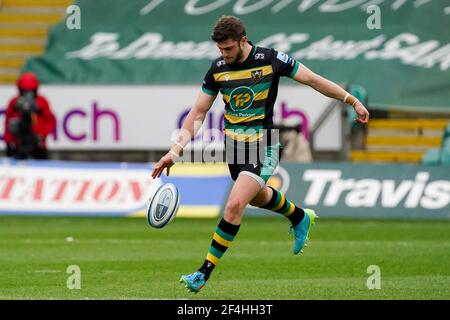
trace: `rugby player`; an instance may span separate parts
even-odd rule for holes
[[[329,97],[340,100],[354,107],[360,123],[368,123],[369,113],[360,101],[333,82],[322,77],[286,54],[270,48],[257,47],[247,39],[245,27],[241,19],[231,16],[222,16],[216,23],[211,37],[221,52],[221,56],[213,62],[204,79],[202,88],[193,107],[185,119],[176,142],[154,167],[151,177],[156,178],[166,169],[168,174],[185,146],[198,131],[219,92],[222,94],[225,106],[224,127],[226,157],[230,173],[234,183],[226,204],[223,217],[215,231],[212,242],[203,263],[198,270],[191,274],[183,275],[180,280],[191,292],[198,292],[204,285],[237,234],[245,208],[248,204],[273,211],[286,217],[290,222],[294,237],[293,254],[299,254],[307,242],[309,232],[317,216],[312,209],[298,207],[280,191],[266,185],[266,183],[278,165],[282,147],[276,138],[276,133],[273,129],[273,109],[277,94],[280,77],[288,77],[308,86]]]

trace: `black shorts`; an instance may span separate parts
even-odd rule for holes
[[[252,177],[260,183],[261,187],[265,185],[269,179],[273,174],[278,166],[281,157],[282,145],[278,143],[277,145],[265,146],[263,150],[249,148],[243,149],[232,148],[226,145],[226,154],[229,171],[231,175],[232,180],[235,181],[241,173]]]

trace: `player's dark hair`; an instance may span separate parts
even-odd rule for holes
[[[213,29],[213,32],[211,36],[211,39],[216,42],[222,42],[231,39],[236,41],[240,41],[246,34],[245,28],[243,22],[239,18],[232,16],[226,16],[224,15],[218,19]]]

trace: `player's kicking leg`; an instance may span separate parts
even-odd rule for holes
[[[280,191],[265,185],[274,172],[278,165],[281,152],[281,144],[276,144],[265,149],[264,161],[260,176],[262,188],[260,192],[254,197],[250,203],[255,206],[273,211],[283,215],[289,219],[291,223],[291,229],[294,234],[295,242],[293,252],[295,255],[302,251],[303,247],[307,244],[309,232],[318,217],[312,209],[303,209],[297,206],[293,203]]]
[[[231,191],[225,208],[224,217],[220,222],[213,236],[212,242],[203,265],[197,271],[192,274],[183,275],[180,280],[187,287],[189,291],[197,293],[203,287],[225,252],[229,247],[234,239],[239,229],[242,216],[247,205],[261,189],[260,183],[250,176],[240,173]]]

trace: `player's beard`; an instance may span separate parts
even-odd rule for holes
[[[244,52],[239,43],[239,50],[236,55],[236,57],[228,64],[234,64],[238,63],[239,60],[241,60],[244,54]]]

